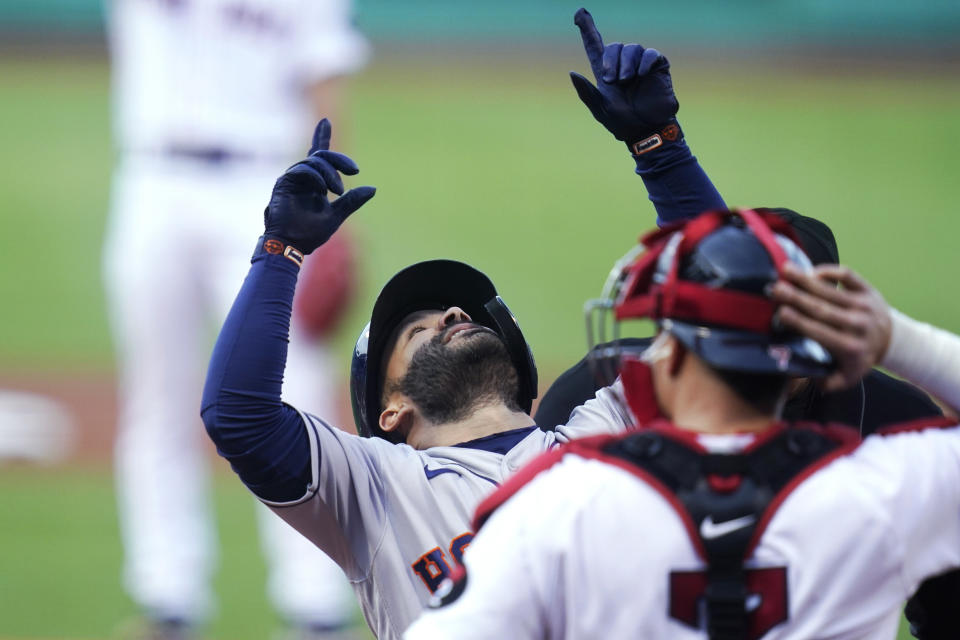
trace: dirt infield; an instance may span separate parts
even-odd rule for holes
[[[69,417],[73,427],[73,436],[68,456],[61,462],[69,464],[104,464],[110,461],[116,428],[117,398],[115,378],[110,372],[68,372],[22,373],[0,372],[0,390],[27,392],[40,395],[56,402]],[[343,381],[340,396],[342,403],[339,409],[339,425],[345,428],[352,428],[352,420],[346,381]],[[215,455],[214,446],[204,438],[211,455]],[[198,415],[197,428],[202,429]]]
[[[28,392],[44,396],[57,402],[70,418],[74,429],[71,448],[65,462],[76,463],[105,463],[110,458],[115,427],[116,407],[115,381],[113,375],[105,372],[76,372],[66,373],[52,372],[23,374],[23,373],[0,372],[0,389]]]

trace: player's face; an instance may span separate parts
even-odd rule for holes
[[[432,310],[414,312],[405,318],[399,327],[391,354],[388,360],[386,372],[386,380],[399,380],[405,375],[416,352],[438,335],[446,332],[441,340],[450,345],[455,339],[459,342],[464,338],[481,330],[489,331],[489,329],[472,323],[470,316],[458,307],[452,307],[444,311]]]
[[[462,310],[453,308],[443,312],[434,311],[413,314],[402,324],[388,363],[385,387],[388,398],[397,393],[413,402],[425,418],[437,424],[456,421],[468,415],[480,401],[502,402],[512,407],[515,403],[517,375],[501,337],[490,329],[472,322]]]

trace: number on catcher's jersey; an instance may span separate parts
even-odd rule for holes
[[[761,637],[774,626],[788,619],[787,599],[787,573],[784,567],[750,569],[744,570],[748,594],[746,603],[748,611],[748,640],[755,640]],[[670,573],[669,616],[693,628],[702,628],[700,612],[708,582],[707,573],[703,571],[684,572],[676,571]]]
[[[444,580],[451,575],[451,569],[444,552],[439,546],[420,556],[411,566],[413,570],[421,579],[432,595]],[[463,552],[472,540],[475,534],[467,532],[456,537],[451,542],[448,550],[451,558],[458,564],[463,565]]]

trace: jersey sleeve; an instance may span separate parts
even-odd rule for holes
[[[601,372],[608,370],[615,373],[618,361],[624,352],[638,353],[647,348],[651,342],[652,338],[622,338],[617,341],[602,344],[594,347],[594,353],[589,353],[557,378],[544,394],[538,404],[534,419],[537,425],[543,430],[548,431],[568,422],[574,410],[595,396],[598,390],[609,384],[609,380],[604,381],[605,375],[593,373],[595,367]],[[608,356],[598,355],[613,352],[617,356]],[[591,366],[591,358],[595,358],[595,362]]]
[[[868,437],[856,454],[869,457],[872,467],[885,469],[884,477],[874,482],[875,496],[887,512],[902,559],[902,577],[905,595],[912,594],[923,579],[960,566],[960,425],[943,429],[932,428],[889,435]]]
[[[588,436],[620,433],[626,430],[633,422],[624,397],[622,381],[618,378],[613,384],[597,391],[595,396],[574,410],[566,424],[557,426],[555,430],[558,442],[564,443],[574,439]]]
[[[283,502],[299,499],[305,495],[311,479],[311,444],[299,413],[281,401],[281,389],[287,352],[290,317],[298,267],[280,255],[263,255],[255,259],[217,339],[209,365],[201,405],[201,415],[208,434],[216,445],[218,453],[228,460],[243,482],[260,498],[268,501]]]
[[[915,320],[896,310],[891,308],[892,331],[889,345],[881,364],[895,373],[905,378],[941,400],[954,410],[960,410],[960,336],[926,323]]]
[[[284,502],[262,500],[276,513],[338,563],[351,579],[366,579],[389,525],[387,518],[387,491],[384,485],[385,469],[393,469],[395,474],[413,458],[400,452],[400,448],[380,439],[364,438],[342,431],[313,415],[302,414],[303,423],[310,445],[310,480],[302,497]],[[419,471],[415,460],[412,465]]]
[[[389,443],[364,439],[335,428],[321,419],[301,413],[280,401],[280,396],[287,350],[287,337],[298,267],[281,255],[257,256],[217,339],[207,376],[201,412],[208,434],[248,488],[340,564],[350,576],[364,572],[372,560],[372,551],[384,530],[385,512],[381,470]]]

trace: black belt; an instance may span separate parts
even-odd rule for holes
[[[222,164],[230,162],[252,161],[255,157],[253,154],[241,152],[219,147],[198,147],[182,145],[171,145],[164,149],[165,155],[172,157],[190,159],[212,164]]]

